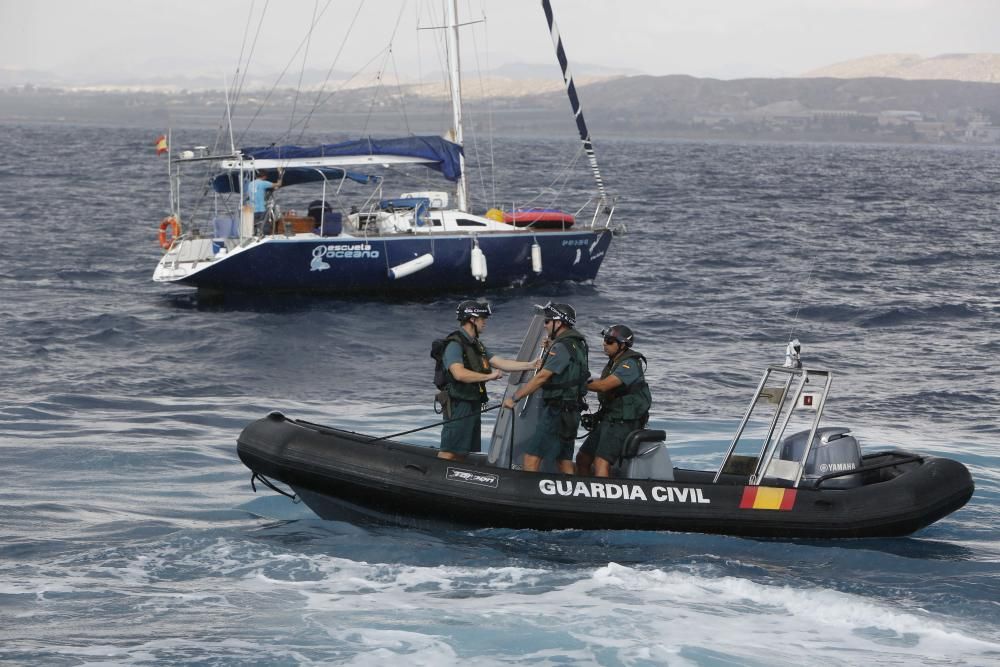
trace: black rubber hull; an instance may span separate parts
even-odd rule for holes
[[[291,486],[314,512],[325,519],[370,520],[404,525],[554,529],[581,529],[664,530],[780,538],[844,538],[901,536],[915,532],[965,505],[975,489],[967,468],[957,461],[933,457],[880,469],[867,485],[851,489],[760,489],[746,487],[744,478],[727,477],[712,485],[712,472],[676,470],[677,481],[584,478],[500,469],[488,465],[480,455],[460,464],[436,458],[436,450],[389,441],[372,441],[370,436],[289,420],[276,414],[248,425],[238,438],[238,456],[253,472]],[[914,458],[906,454],[882,453],[878,457]]]

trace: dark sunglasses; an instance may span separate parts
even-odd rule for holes
[[[552,322],[554,320],[551,318],[547,318],[545,319],[544,320],[544,324],[548,324]]]
[[[604,343],[610,345],[615,344],[619,344],[618,340],[614,338],[609,336],[605,336],[604,339]]]

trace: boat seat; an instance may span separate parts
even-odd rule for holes
[[[322,200],[315,200],[309,203],[308,210],[308,216],[313,219],[315,227],[321,236],[338,236],[342,233],[343,223],[343,217],[341,212],[333,210],[329,203]]]
[[[622,460],[616,471],[616,476],[631,479],[652,479],[668,481],[674,481],[674,471],[668,448],[665,442],[666,435],[664,430],[653,430],[643,429],[631,432],[627,437],[623,449]]]

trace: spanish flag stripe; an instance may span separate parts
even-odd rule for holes
[[[757,491],[756,498],[754,504],[754,509],[763,509],[776,510],[780,509],[782,500],[784,493],[784,489],[780,488],[764,487],[759,487]]]
[[[746,486],[744,489],[739,508],[744,509],[777,510],[788,511],[793,509],[797,493],[797,489],[791,489],[771,487]]]
[[[797,493],[797,489],[785,489],[779,510],[787,511],[792,510],[794,506]]]

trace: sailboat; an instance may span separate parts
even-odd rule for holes
[[[155,282],[195,287],[207,293],[307,292],[396,294],[471,291],[542,283],[594,280],[612,240],[615,200],[605,188],[549,0],[542,3],[581,140],[596,186],[596,193],[575,211],[536,209],[473,212],[470,207],[463,140],[457,0],[446,2],[446,41],[452,115],[450,136],[371,137],[311,146],[231,147],[226,154],[212,154],[204,147],[174,152],[168,137],[171,190],[170,213],[160,222],[160,243],[164,251],[152,276]],[[271,196],[264,214],[255,215],[249,197],[255,176],[281,185],[281,189],[309,184],[319,193],[304,215],[281,211]],[[186,171],[204,168],[211,165],[210,188],[214,201],[190,219],[181,210],[180,184]],[[416,166],[427,168],[447,185],[434,189],[387,194],[382,169]],[[368,189],[362,197],[350,201],[346,193],[360,185]]]

